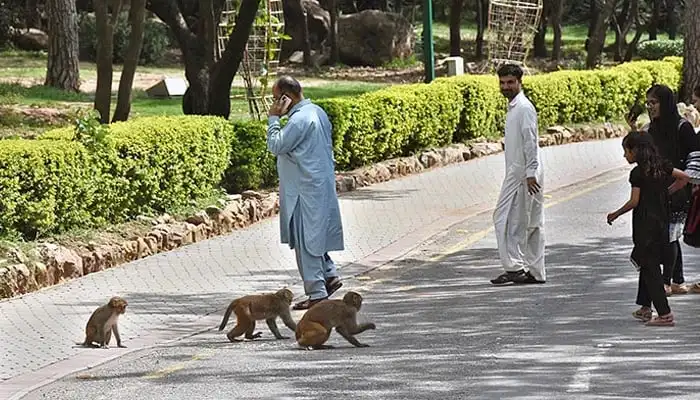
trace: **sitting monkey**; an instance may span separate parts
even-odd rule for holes
[[[360,343],[353,335],[361,333],[368,329],[375,329],[375,323],[357,324],[356,317],[361,307],[362,299],[360,294],[351,291],[346,293],[342,300],[324,300],[311,307],[304,315],[297,325],[296,334],[296,339],[299,345],[308,350],[315,349],[329,349],[334,347],[324,344],[328,339],[333,328],[350,343],[357,347],[369,347],[369,345]]]
[[[108,348],[109,343],[113,332],[117,342],[117,347],[124,348],[127,346],[122,345],[120,335],[118,329],[118,319],[120,315],[124,314],[128,303],[121,297],[115,296],[110,299],[108,303],[99,307],[93,312],[88,321],[85,329],[86,337],[83,343],[77,343],[85,347],[96,347],[93,342],[97,343],[100,348]]]
[[[235,327],[227,333],[228,339],[232,342],[242,341],[236,338],[245,333],[245,338],[250,340],[255,339],[261,336],[261,332],[254,333],[255,326],[255,322],[259,320],[265,320],[270,330],[277,339],[289,339],[289,337],[282,336],[279,331],[275,320],[279,316],[287,327],[293,331],[296,329],[296,324],[291,317],[290,308],[293,298],[293,294],[290,290],[285,288],[273,293],[243,296],[232,301],[226,311],[222,321],[219,327],[219,331],[224,329],[232,312],[235,313],[237,319]]]

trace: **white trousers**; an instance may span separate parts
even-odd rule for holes
[[[527,190],[527,185],[524,181],[517,185],[513,185],[509,188],[504,184],[495,210],[493,215],[494,227],[497,240],[499,256],[504,270],[508,272],[514,272],[522,269],[531,273],[536,280],[546,281],[545,260],[544,212],[544,197],[543,188],[536,194],[530,195]]]

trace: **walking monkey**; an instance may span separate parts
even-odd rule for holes
[[[85,347],[97,347],[107,349],[113,332],[117,342],[117,347],[124,348],[127,346],[122,345],[120,335],[118,329],[118,319],[120,315],[124,314],[128,304],[126,300],[118,296],[113,296],[108,303],[97,308],[91,315],[88,321],[85,329],[86,337],[83,343],[77,343]],[[93,345],[94,341],[98,346]]]
[[[296,329],[296,324],[291,316],[290,307],[293,300],[293,294],[290,290],[285,288],[273,293],[243,296],[232,301],[226,311],[222,321],[219,327],[219,331],[223,330],[227,323],[232,312],[236,314],[236,326],[227,333],[228,339],[232,342],[237,342],[242,340],[236,338],[245,333],[245,338],[250,340],[255,339],[261,336],[261,332],[254,333],[255,326],[255,322],[259,320],[265,320],[270,330],[277,339],[289,339],[289,337],[283,336],[280,333],[276,323],[276,318],[279,316],[287,327],[293,331]]]
[[[297,341],[300,346],[308,350],[317,349],[329,349],[334,347],[324,344],[328,339],[333,328],[350,343],[357,347],[369,347],[369,345],[361,343],[353,336],[369,329],[377,329],[374,323],[357,324],[356,317],[361,307],[362,301],[361,295],[350,290],[341,300],[324,300],[314,305],[307,311],[299,322],[295,332]]]

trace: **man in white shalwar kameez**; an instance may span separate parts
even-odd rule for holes
[[[537,112],[533,105],[522,91],[522,69],[516,65],[504,65],[498,71],[501,92],[509,101],[505,127],[505,176],[493,218],[499,254],[504,273],[491,280],[492,284],[500,285],[514,283],[544,283],[546,279],[544,259],[545,248],[544,229],[544,197],[543,193],[544,175],[539,153]]]
[[[277,80],[272,90],[275,101],[269,111],[267,135],[267,149],[277,156],[277,167],[280,183],[280,211],[279,215],[281,240],[295,250],[296,262],[309,299],[296,304],[293,308],[297,310],[307,309],[318,302],[327,298],[342,285],[338,276],[335,265],[327,252],[344,250],[343,230],[335,183],[335,165],[332,141],[332,126],[324,110],[303,97],[301,86],[296,79],[286,76]],[[289,115],[288,123],[282,128],[280,122],[280,115]]]

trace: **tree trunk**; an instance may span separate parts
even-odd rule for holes
[[[562,22],[564,6],[564,0],[552,0],[551,21],[554,33],[552,54],[551,57],[553,61],[559,61],[561,57],[562,37]]]
[[[212,69],[209,88],[208,105],[207,115],[216,115],[228,118],[230,114],[230,95],[232,82],[243,58],[243,54],[260,4],[260,0],[242,0],[235,22],[235,26],[230,36],[226,49],[219,60]]]
[[[302,22],[303,20],[302,33],[303,62],[306,69],[315,67],[312,56],[312,54],[309,31],[309,13],[304,10],[302,4],[301,11],[303,15]]]
[[[200,24],[203,33],[201,36],[204,41],[205,57],[206,66],[210,67],[214,64],[216,57],[216,48],[217,38],[216,29],[218,22],[215,18],[215,14],[213,0],[199,0],[200,14],[202,16]]]
[[[96,60],[97,80],[94,104],[94,108],[100,113],[100,121],[103,123],[109,123],[110,118],[111,96],[113,73],[113,33],[121,7],[121,0],[116,0],[112,1],[111,16],[109,12],[109,5],[103,0],[94,0],[94,4],[97,34],[98,35]]]
[[[537,32],[534,37],[534,56],[538,58],[543,58],[547,57],[547,49],[545,40],[546,36],[547,24],[548,23],[546,15],[543,13],[540,20],[539,25]]]
[[[591,0],[590,2],[589,19],[589,23],[587,36],[584,47],[586,51],[588,51],[590,43],[593,37],[596,30],[597,24],[600,14],[601,10],[598,4],[598,0]]]
[[[484,55],[484,33],[487,27],[488,13],[488,0],[476,0],[477,9],[476,16],[477,29],[476,46],[476,53],[475,55],[477,60],[483,59]]]
[[[260,0],[243,0],[238,9],[234,29],[230,36],[225,50],[218,61],[208,68],[208,55],[206,35],[198,26],[200,4],[195,0],[148,0],[147,9],[155,14],[169,26],[181,49],[185,65],[185,75],[189,85],[183,97],[183,114],[216,115],[228,118],[230,114],[230,92],[233,79],[239,68],[243,55],[258,9]],[[212,0],[214,12],[214,21],[219,21],[223,0]]]
[[[684,26],[685,30],[684,37],[684,54],[682,84],[680,89],[679,98],[685,101],[689,102],[694,88],[700,85],[700,0],[686,0],[686,4],[684,16]]]
[[[78,48],[79,50],[78,19],[75,1],[71,0],[48,0],[46,4],[49,21],[49,39],[47,69],[45,85],[69,91],[78,91],[80,86]]]
[[[450,7],[449,26],[450,56],[461,56],[461,13],[463,5],[463,0],[451,0]]]
[[[39,20],[40,18],[37,6],[37,0],[26,0],[25,11],[25,24],[26,28],[39,28]]]
[[[588,46],[588,51],[586,61],[586,66],[589,68],[594,68],[598,63],[604,47],[608,23],[614,12],[617,0],[604,0],[603,6],[595,23],[595,27]]]
[[[113,121],[125,121],[129,118],[133,80],[138,62],[140,57],[144,33],[145,11],[146,0],[131,0],[129,15],[129,21],[131,29],[128,47],[126,53],[120,78],[119,88],[116,109],[113,117]]]
[[[667,6],[667,21],[669,40],[676,40],[677,32],[679,23],[678,12],[678,0],[667,0],[666,4]],[[686,0],[686,5],[692,3],[692,0]]]
[[[652,14],[651,19],[649,23],[649,41],[657,40],[658,36],[658,30],[660,19],[661,8],[662,4],[662,0],[652,0]]]
[[[340,58],[339,56],[338,35],[338,8],[337,4],[335,0],[329,0],[328,3],[329,7],[330,21],[330,30],[329,34],[330,46],[331,52],[329,61],[332,66],[338,63]]]
[[[616,19],[614,24],[616,32],[616,38],[614,56],[614,60],[619,62],[623,61],[627,46],[627,36],[632,26],[638,19],[638,8],[639,0],[625,0],[622,11]]]

